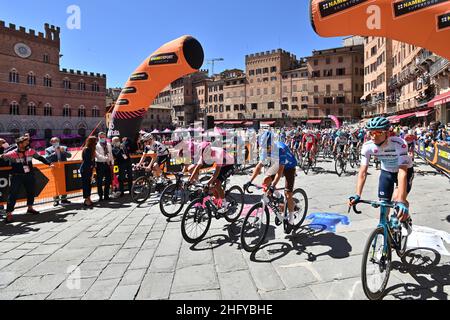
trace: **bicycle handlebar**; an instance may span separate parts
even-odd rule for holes
[[[349,214],[351,210],[353,207],[353,211],[357,214],[362,214],[362,211],[360,211],[357,209],[357,205],[361,203],[370,205],[375,208],[384,207],[391,208],[395,208],[396,206],[396,204],[392,202],[375,201],[365,200],[361,200],[353,206],[349,206],[348,212]]]

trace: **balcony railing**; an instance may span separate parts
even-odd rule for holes
[[[448,59],[440,58],[430,67],[430,76],[433,77],[445,69],[449,67],[449,61]]]
[[[423,65],[429,63],[433,63],[437,60],[437,56],[433,53],[427,50],[423,50],[416,58],[416,65]]]

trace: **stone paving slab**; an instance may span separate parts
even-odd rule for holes
[[[299,171],[295,184],[307,190],[309,202],[309,213],[330,213],[348,216],[350,225],[337,225],[335,233],[311,228],[309,219],[292,235],[285,235],[281,227],[275,228],[272,221],[267,238],[260,250],[252,254],[242,251],[239,235],[242,221],[232,224],[222,220],[213,219],[210,230],[205,238],[195,246],[183,240],[180,230],[181,215],[169,221],[159,213],[159,205],[116,203],[107,208],[96,207],[92,210],[86,211],[68,208],[67,214],[52,214],[53,207],[44,208],[39,221],[28,227],[19,221],[7,226],[0,223],[0,299],[138,299],[207,300],[224,299],[241,300],[256,299],[271,300],[286,299],[290,300],[365,299],[361,283],[362,253],[369,235],[378,224],[379,212],[375,209],[361,205],[362,215],[347,214],[346,200],[354,191],[357,177],[351,174],[340,177],[330,172],[334,162],[320,162],[321,171],[307,175]],[[435,265],[427,266],[404,265],[394,254],[394,261],[385,299],[447,299],[450,292],[450,257],[439,256]],[[450,197],[442,197],[450,191],[447,178],[431,175],[417,175],[409,198],[413,214],[414,224],[450,232]],[[363,197],[376,199],[379,172],[371,169]],[[249,180],[247,176],[232,177],[232,184],[242,185]],[[17,210],[18,220],[30,220]],[[418,170],[431,170],[420,163]],[[151,203],[157,203],[157,197],[152,196]],[[433,253],[420,254],[433,258]]]

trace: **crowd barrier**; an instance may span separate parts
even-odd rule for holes
[[[435,144],[431,144],[427,147],[424,142],[421,141],[416,144],[416,154],[433,166],[445,173],[445,174],[450,175],[450,147],[446,145],[442,145],[437,143]]]
[[[35,204],[42,204],[52,202],[54,197],[58,195],[68,195],[68,198],[82,196],[82,186],[81,175],[79,170],[82,160],[74,160],[72,161],[55,163],[53,168],[43,164],[38,164],[34,165],[35,184]],[[10,186],[10,167],[0,167],[0,204],[5,205],[8,197]],[[183,170],[183,165],[187,160],[184,158],[176,157],[176,152],[172,152],[172,156],[171,161],[166,168],[166,172],[179,172]],[[23,185],[18,194],[17,207],[18,209],[26,204],[26,193]],[[244,165],[249,164],[253,154],[251,144],[246,144],[246,160]],[[131,157],[133,164],[137,164],[141,159],[141,155],[135,155]],[[215,165],[203,166],[202,173],[215,169]],[[96,192],[95,170],[92,181],[93,193]],[[115,175],[119,170],[118,165],[113,168]],[[132,177],[135,179],[142,173],[136,172],[137,176]],[[155,157],[155,155],[150,155],[147,157]]]

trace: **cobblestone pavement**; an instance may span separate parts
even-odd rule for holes
[[[282,228],[270,227],[268,242],[252,256],[239,247],[240,222],[230,226],[225,220],[214,220],[207,238],[193,247],[182,240],[179,217],[169,222],[160,214],[155,197],[148,204],[138,207],[134,204],[114,203],[86,211],[75,205],[57,210],[50,208],[38,217],[16,214],[17,223],[7,226],[0,222],[0,299],[230,299],[234,300],[265,299],[273,300],[282,299],[365,299],[360,280],[362,251],[369,234],[377,224],[377,210],[361,206],[364,211],[362,215],[349,214],[350,225],[338,225],[336,233],[315,230],[305,227],[290,236],[283,235]],[[433,254],[429,251],[414,251],[437,261],[429,267],[405,267],[396,256],[388,286],[389,293],[384,299],[447,299],[450,292],[450,257]],[[433,170],[420,163],[411,196],[414,224],[450,232],[449,181],[444,177],[434,174]],[[309,198],[309,213],[335,213],[347,215],[346,198],[355,192],[356,171],[340,178],[332,172],[333,162],[320,162],[318,173],[298,174],[296,185],[305,189]],[[367,184],[365,197],[376,199],[377,179],[379,172],[372,169]],[[232,183],[242,185],[249,179],[246,175],[232,178]]]

